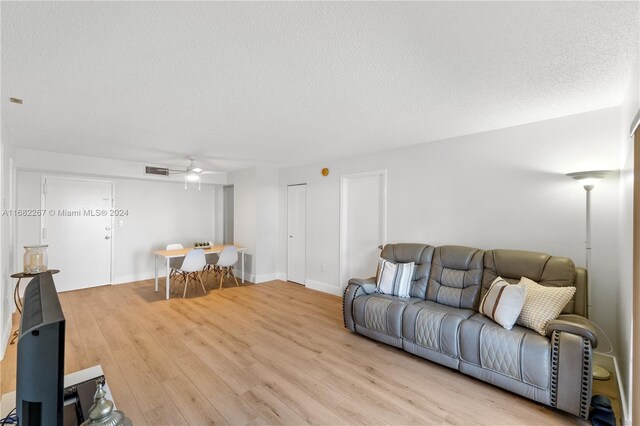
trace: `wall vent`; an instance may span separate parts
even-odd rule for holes
[[[169,169],[167,168],[154,167],[150,166],[146,166],[145,169],[145,174],[149,175],[164,176],[169,176]]]

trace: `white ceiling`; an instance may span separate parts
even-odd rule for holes
[[[212,3],[170,2],[1,2],[2,122],[7,126],[11,141],[18,146],[69,153],[170,164],[188,154],[208,158],[216,170],[231,170],[258,164],[295,165],[372,152],[619,105],[629,81],[633,50],[638,48],[638,2],[444,2]],[[9,104],[10,96],[23,98],[24,105]]]

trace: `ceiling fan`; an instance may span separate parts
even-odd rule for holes
[[[192,156],[187,156],[186,159],[190,161],[189,165],[184,169],[169,169],[169,174],[196,174],[194,175],[212,174],[216,172],[212,171],[208,171],[203,169],[197,165],[195,160]]]
[[[145,166],[145,174],[160,175],[167,176],[177,174],[183,174],[192,176],[196,176],[217,173],[214,171],[208,171],[203,169],[197,165],[195,159],[189,155],[185,159],[190,161],[188,165],[185,169],[175,169],[164,167]]]
[[[200,190],[200,185],[201,175],[217,173],[214,171],[208,171],[203,169],[197,165],[194,158],[188,155],[186,159],[190,161],[188,165],[185,169],[172,169],[164,167],[145,166],[145,174],[166,176],[184,174],[185,178],[185,189],[187,189],[187,182],[197,182]]]

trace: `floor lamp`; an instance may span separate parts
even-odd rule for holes
[[[591,275],[591,193],[597,183],[614,172],[611,170],[596,170],[594,171],[587,171],[568,173],[567,176],[577,180],[584,188],[586,192],[586,237],[585,244],[586,252],[587,288],[587,318],[591,317],[591,287],[590,283]],[[609,379],[610,375],[609,371],[599,365],[594,364],[592,372],[594,379],[603,380]]]

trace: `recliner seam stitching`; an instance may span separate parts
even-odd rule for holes
[[[464,288],[467,270],[466,269],[463,273],[462,286],[459,297],[458,308],[462,308],[462,298],[465,287]]]
[[[486,325],[487,324],[482,324],[479,335],[477,343],[478,365],[477,363],[477,365],[483,368],[484,368],[482,360],[481,351],[481,342],[484,329]]]
[[[523,383],[527,383],[524,378],[523,369],[523,365],[522,361],[523,359],[524,345],[524,341],[528,335],[524,334],[523,334],[520,340],[519,344],[518,365],[518,370],[520,379]]]
[[[416,315],[416,320],[414,324],[414,330],[413,341],[415,344],[419,344],[417,342],[417,326],[418,322],[417,320],[420,313],[425,308],[420,308],[420,309]]]
[[[365,301],[364,312],[364,319],[363,317],[364,322],[364,326],[368,328],[369,327],[367,323],[367,317],[366,312],[367,314],[367,308],[368,304],[372,299],[373,298],[369,298]]]
[[[544,263],[540,272],[540,281],[542,280],[542,276],[545,270],[548,263],[551,260],[552,256],[550,255],[546,255],[548,256]]]
[[[470,319],[468,318],[463,318],[463,320],[459,322],[457,326],[456,331],[458,338],[455,340],[456,344],[456,351],[458,355],[458,357],[460,360],[462,356],[460,348],[460,344],[459,342],[461,334],[461,326],[464,321]]]
[[[438,328],[438,352],[440,353],[444,353],[443,350],[442,333],[442,326],[445,318],[447,317],[448,313],[445,313],[440,320]]]
[[[388,319],[389,317],[389,311],[394,302],[391,302],[387,307],[385,314],[385,318],[384,318],[386,325],[386,330],[387,334],[391,336],[392,334],[390,328],[390,324]]]

